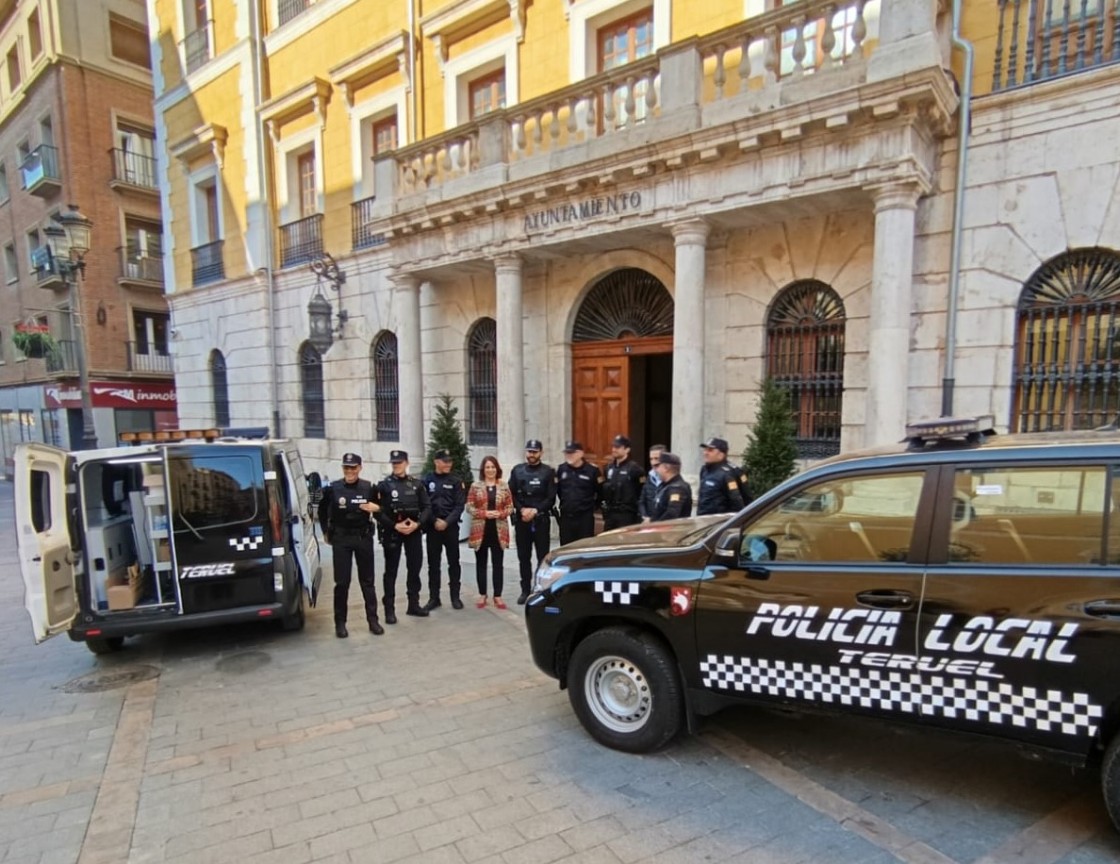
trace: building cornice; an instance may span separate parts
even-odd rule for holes
[[[219,169],[223,166],[225,145],[228,138],[228,132],[225,127],[214,123],[209,123],[195,128],[192,132],[177,141],[170,144],[168,148],[171,156],[181,162],[185,167],[192,161],[208,153],[212,155]]]
[[[285,120],[303,113],[310,107],[317,114],[321,128],[325,123],[325,113],[332,89],[329,81],[316,77],[307,83],[262,103],[259,108],[260,117],[267,125],[274,140],[278,137],[278,130]]]
[[[508,15],[512,19],[517,43],[524,42],[527,0],[457,0],[439,10],[422,17],[419,22],[422,34],[427,38],[431,39],[437,50],[437,57],[441,72],[449,57],[449,46],[456,36],[484,23],[508,10]]]
[[[403,30],[376,43],[367,49],[331,68],[328,73],[330,82],[341,89],[349,107],[353,107],[354,85],[390,73],[394,68],[399,70],[405,81],[406,90],[411,90],[412,83],[409,77],[407,48],[408,44],[408,34]]]

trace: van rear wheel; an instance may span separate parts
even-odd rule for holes
[[[85,643],[88,649],[94,654],[99,655],[114,653],[122,649],[124,641],[124,637],[94,637],[86,639]]]
[[[1101,762],[1101,783],[1105,806],[1115,828],[1120,831],[1120,733],[1116,733]]]
[[[282,626],[285,631],[294,632],[302,630],[305,624],[305,592],[302,585],[297,588],[298,598],[298,605],[295,613],[284,615],[282,619]]]

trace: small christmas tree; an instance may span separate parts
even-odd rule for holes
[[[444,448],[451,453],[453,464],[452,471],[468,486],[474,478],[470,462],[469,450],[462,434],[460,423],[457,418],[458,409],[450,395],[441,393],[437,404],[430,431],[426,457],[422,473],[426,474],[434,470],[433,453]]]
[[[743,467],[746,473],[752,497],[758,497],[794,474],[798,455],[795,440],[795,427],[790,408],[788,392],[768,378],[762,382],[758,412],[753,429],[748,435],[748,444],[743,456]]]

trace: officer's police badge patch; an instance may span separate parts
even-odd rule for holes
[[[346,497],[340,496],[338,500],[338,506],[341,508],[345,508],[347,504]]]
[[[436,484],[433,480],[429,482],[429,487],[428,487],[430,492],[434,492],[435,488],[436,488]]]

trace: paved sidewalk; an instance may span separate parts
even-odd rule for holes
[[[328,602],[311,612],[304,633],[286,634],[266,625],[192,631],[130,641],[125,651],[99,660],[64,637],[32,646],[10,532],[0,531],[0,835],[0,864],[63,862],[336,862],[382,864],[395,861],[542,864],[549,862],[852,862],[1095,864],[1120,858],[1120,843],[1106,821],[1091,776],[1020,759],[1006,748],[879,724],[761,711],[731,711],[656,756],[628,756],[599,747],[578,727],[564,693],[530,664],[520,608],[475,610],[473,558],[464,545],[464,611],[445,606],[426,620],[404,617],[381,638],[364,630],[357,585],[352,586],[349,640],[335,639]],[[12,525],[10,485],[0,483],[0,525]],[[507,599],[517,599],[514,561],[507,562]],[[133,683],[98,692],[88,690],[111,676]]]

